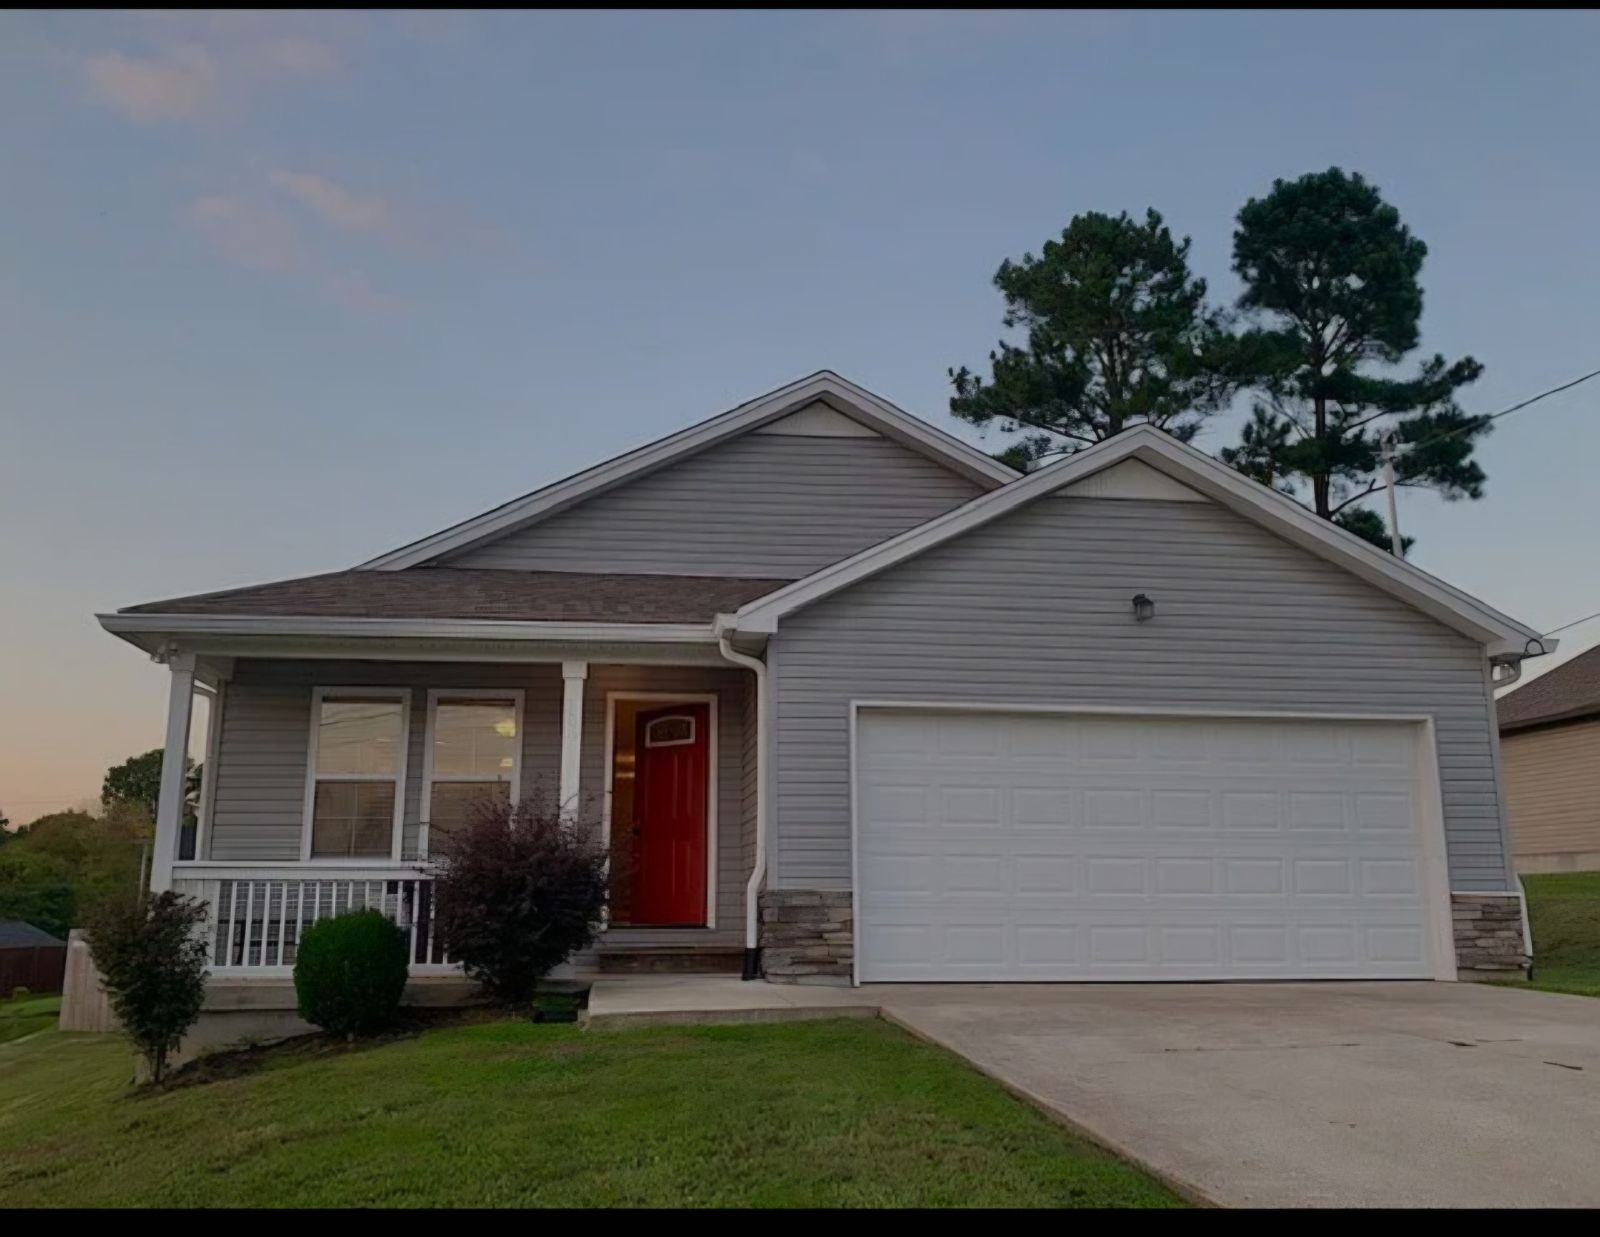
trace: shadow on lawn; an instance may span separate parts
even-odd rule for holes
[[[572,1023],[587,1001],[587,991],[578,993],[551,993],[538,995],[530,1008],[511,1009],[503,1006],[485,1005],[451,1008],[403,1007],[391,1028],[376,1035],[350,1039],[325,1033],[307,1034],[271,1043],[209,1053],[178,1068],[162,1084],[141,1086],[132,1094],[135,1098],[244,1077],[274,1066],[297,1064],[363,1052],[413,1038],[428,1031],[524,1018],[536,1023]]]

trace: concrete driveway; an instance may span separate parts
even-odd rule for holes
[[[977,1067],[1197,1196],[1225,1206],[1600,1206],[1600,1000],[1450,983],[1327,983],[1323,984],[870,986],[856,991],[878,1003],[887,1017],[971,1060]]]

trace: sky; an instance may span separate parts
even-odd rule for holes
[[[94,613],[161,597],[344,568],[826,366],[950,430],[947,367],[982,364],[1002,331],[994,268],[1057,235],[1075,212],[1158,209],[1193,242],[1191,262],[1221,304],[1238,295],[1228,258],[1234,214],[1273,181],[1336,165],[1365,173],[1429,247],[1422,347],[1486,365],[1463,405],[1487,413],[1599,367],[1600,165],[1592,156],[1600,105],[1600,15],[1581,12],[1145,13],[26,13],[0,13],[0,767],[0,810],[16,823],[96,796],[105,767],[162,741],[167,672],[97,627]],[[1500,421],[1478,454],[1490,481],[1477,503],[1405,492],[1399,504],[1416,563],[1542,631],[1600,609],[1599,380]],[[1597,621],[1567,631],[1558,659],[1600,641]],[[1212,451],[1234,439],[1237,417],[1220,417],[1198,442]]]

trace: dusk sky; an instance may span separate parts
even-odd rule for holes
[[[0,810],[15,823],[96,796],[105,766],[161,743],[167,672],[98,628],[93,613],[156,598],[346,567],[825,366],[949,429],[947,366],[982,363],[1002,330],[994,267],[1057,234],[1075,212],[1158,209],[1194,242],[1192,261],[1220,303],[1238,294],[1228,259],[1234,213],[1274,180],[1336,165],[1368,175],[1428,246],[1424,348],[1486,364],[1464,406],[1489,413],[1600,366],[1599,15],[1583,12],[1249,13],[8,14],[0,22]],[[1542,631],[1600,609],[1599,380],[1502,420],[1480,451],[1488,495],[1474,504],[1405,493],[1400,517],[1419,565]],[[1215,420],[1197,444],[1212,451],[1236,437],[1237,414]],[[1562,634],[1564,657],[1600,641],[1595,621]]]

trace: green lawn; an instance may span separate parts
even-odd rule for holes
[[[0,1045],[57,1025],[60,1006],[60,995],[42,995],[0,999]]]
[[[1180,1202],[1140,1171],[1077,1139],[953,1058],[880,1020],[840,1020],[779,1025],[599,1032],[510,1020],[455,1026],[344,1053],[313,1043],[266,1052],[253,1071],[160,1092],[130,1093],[130,1051],[113,1037],[49,1033],[0,1049],[0,1205],[420,1206],[1175,1206]]]
[[[1533,987],[1600,998],[1600,872],[1532,875],[1523,877],[1535,950]]]

